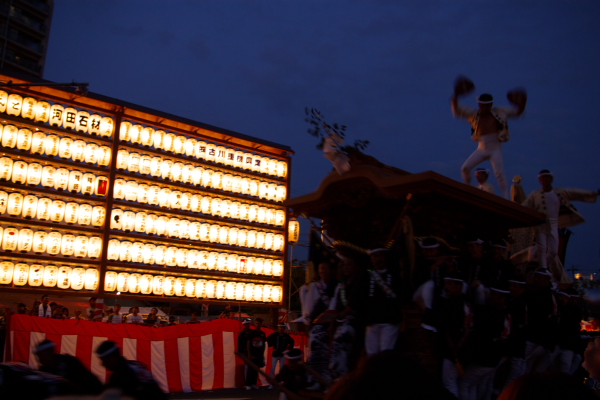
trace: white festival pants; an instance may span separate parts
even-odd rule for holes
[[[540,227],[536,227],[537,243],[537,249],[540,267],[546,268],[546,270],[558,254],[558,245],[559,241],[558,236],[558,220],[549,220],[550,224],[550,232],[542,226]]]
[[[368,356],[387,350],[394,349],[400,328],[400,324],[373,324],[367,326],[365,338],[365,349]]]
[[[478,147],[465,162],[461,169],[463,181],[467,184],[471,186],[471,175],[472,169],[483,162],[483,161],[490,160],[500,188],[504,198],[508,198],[508,186],[504,172],[503,163],[502,146],[497,134],[488,134],[480,137],[478,141]]]

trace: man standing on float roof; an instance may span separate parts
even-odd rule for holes
[[[508,141],[510,137],[507,121],[509,117],[518,117],[524,112],[527,98],[524,89],[515,89],[507,94],[508,100],[517,107],[493,107],[493,97],[489,94],[482,94],[477,97],[479,110],[458,105],[458,96],[471,92],[475,87],[471,81],[464,77],[459,77],[455,84],[454,93],[451,100],[452,110],[455,117],[468,119],[472,127],[471,132],[472,139],[478,143],[478,147],[465,162],[461,169],[463,180],[466,184],[471,184],[471,170],[485,160],[490,160],[504,198],[508,198],[509,193],[507,181],[504,172],[502,149],[502,143]]]

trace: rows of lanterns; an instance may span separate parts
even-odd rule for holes
[[[145,242],[111,239],[108,244],[107,257],[108,261],[138,263],[142,264],[208,270],[215,270],[225,272],[281,277],[283,273],[283,260],[243,255],[231,253],[163,245]]]
[[[108,292],[113,292],[150,295],[148,294],[197,298],[204,298],[277,303],[281,301],[282,293],[280,286],[242,282],[200,279],[191,279],[180,277],[122,272],[106,271],[104,289]],[[0,266],[0,284],[7,285],[12,283],[16,286],[24,286],[53,288],[79,290],[97,290],[99,275],[98,269],[77,267],[20,263],[16,263],[9,261],[1,261]]]
[[[102,248],[102,239],[98,236],[77,235],[69,233],[63,233],[54,230],[50,231],[27,228],[5,227],[0,227],[0,245],[3,251],[7,252],[34,253],[40,254],[45,253],[52,256],[60,255],[66,257],[89,258],[96,259],[101,256]]]
[[[234,193],[247,195],[280,202],[286,199],[286,185],[279,185],[273,182],[263,181],[240,176],[204,167],[184,163],[161,157],[142,154],[121,149],[117,154],[117,165],[118,169],[173,181],[188,184]]]

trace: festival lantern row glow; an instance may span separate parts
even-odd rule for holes
[[[282,292],[281,287],[267,284],[259,284],[242,282],[198,279],[190,279],[181,277],[121,272],[107,271],[105,278],[105,291],[109,292],[150,294],[194,298],[216,299],[246,301],[280,303],[282,298]]]
[[[59,200],[54,200],[44,197],[38,197],[34,195],[24,195],[18,192],[9,193],[0,190],[0,215],[6,213],[11,216],[29,219],[35,218],[42,221],[50,221],[58,223],[63,221],[69,224],[89,225],[101,228],[104,224],[106,213],[104,206],[93,206],[87,203],[81,204]]]
[[[222,252],[184,248],[174,246],[158,245],[151,243],[124,241],[117,239],[111,239],[108,244],[107,257],[108,261],[128,262],[152,265],[175,267],[236,273],[271,276],[279,277],[283,275],[283,261],[279,259],[266,258]]]
[[[40,123],[46,123],[52,126],[75,130],[79,132],[106,137],[112,137],[114,130],[114,122],[112,118],[95,114],[91,114],[87,111],[83,110],[78,110],[72,107],[66,107],[58,103],[52,104],[46,101],[40,101],[32,97],[24,97],[18,94],[8,94],[7,92],[0,90],[0,113],[5,113],[11,116],[15,116]]]
[[[100,166],[109,166],[112,153],[111,147],[68,137],[61,137],[55,134],[51,134],[47,135],[40,131],[33,132],[29,129],[25,128],[20,129],[13,125],[0,126],[0,142],[3,148],[16,148],[23,151],[29,151],[33,154],[46,155],[52,157],[58,156],[63,159],[70,159],[76,162],[83,162]]]
[[[218,163],[229,166],[261,173],[283,178],[287,177],[287,162],[235,149],[185,136],[167,132],[127,121],[122,121],[120,128],[120,140],[177,154]]]
[[[282,202],[286,199],[287,191],[285,185],[279,185],[275,183],[228,174],[223,174],[222,172],[200,167],[194,167],[190,164],[184,164],[180,162],[173,163],[172,160],[164,160],[158,157],[153,157],[149,162],[155,159],[156,164],[163,164],[155,170],[162,173],[167,171],[166,175],[162,175],[163,178],[170,180],[173,175],[172,170],[179,178],[173,180],[178,182],[200,186],[232,193],[247,195],[273,201]],[[127,185],[139,185],[139,183],[132,181],[126,181],[122,179],[115,184],[123,186],[125,191]],[[126,192],[119,196],[125,197]],[[116,190],[120,187],[116,185]]]
[[[57,190],[66,191],[88,195],[105,196],[108,188],[108,178],[104,176],[99,176],[77,170],[70,170],[66,168],[57,168],[51,165],[42,166],[40,163],[28,163],[24,161],[14,161],[9,157],[0,157],[0,181],[10,181],[16,184],[25,184],[33,186],[41,185],[44,187],[53,188]]]
[[[0,284],[8,285],[14,282],[14,286],[23,286],[28,285],[34,287],[38,287],[42,286],[48,288],[57,287],[61,289],[84,290],[97,290],[99,275],[97,268],[89,268],[48,265],[20,263],[14,263],[10,261],[2,261],[0,264]]]
[[[0,227],[0,245],[3,251],[8,252],[17,252],[26,253],[33,252],[39,254],[45,253],[52,256],[60,255],[66,257],[70,257],[83,258],[87,257],[95,259],[100,257],[102,249],[102,239],[97,236],[75,235],[70,233],[64,234],[57,231],[48,231],[39,230],[35,231],[29,228]]]

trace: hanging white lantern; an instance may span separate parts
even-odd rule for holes
[[[131,258],[131,262],[138,263],[143,263],[143,252],[144,244],[140,242],[133,242],[130,250]]]
[[[207,258],[207,266],[208,270],[213,270],[217,269],[217,265],[219,253],[215,252],[209,252]]]
[[[171,133],[166,133],[163,138],[163,150],[170,152],[172,152],[174,143],[175,135]]]
[[[65,201],[58,200],[54,200],[52,203],[50,210],[50,217],[51,221],[57,223],[63,221],[66,205]]]
[[[228,244],[229,240],[228,238],[229,232],[229,227],[227,226],[221,226],[219,229],[219,236],[218,243],[223,244]]]
[[[257,275],[263,275],[264,273],[264,269],[265,259],[263,258],[256,258],[255,262],[254,267],[253,273]]]
[[[257,257],[247,257],[246,264],[246,269],[245,273],[248,274],[254,274],[254,271]]]
[[[51,157],[55,156],[59,154],[60,138],[56,135],[53,134],[46,136],[44,146],[45,146],[44,151],[47,156],[51,156]]]
[[[87,145],[85,141],[81,140],[75,140],[71,145],[70,149],[71,151],[71,159],[76,162],[82,162],[85,160]],[[45,141],[48,141],[47,137]]]
[[[275,211],[275,220],[274,225],[279,226],[284,226],[285,224],[285,211],[280,209]]]
[[[201,185],[204,187],[210,187],[212,182],[212,176],[214,173],[214,171],[210,169],[204,169],[204,171],[202,175]]]
[[[259,223],[267,223],[267,208],[265,207],[258,207],[257,218],[256,218]]]
[[[225,159],[224,161],[225,165],[234,167],[235,157],[235,150],[231,148],[226,148],[225,151]]]
[[[180,219],[176,218],[170,218],[168,223],[167,232],[170,237],[178,237],[179,235],[180,223]]]
[[[137,200],[138,202],[143,204],[147,204],[149,199],[148,198],[150,187],[149,185],[145,184],[139,184],[137,194]]]
[[[163,149],[163,142],[165,134],[165,132],[161,130],[155,130],[153,136],[153,146],[157,149]]]
[[[280,234],[276,234],[274,237],[273,248],[274,251],[282,251],[284,247],[284,236]]]
[[[215,171],[212,176],[211,181],[210,187],[214,189],[220,190],[222,189],[223,179],[223,173],[219,171]]]
[[[129,275],[127,285],[129,294],[130,293],[131,293],[135,294],[140,292],[140,282],[141,274],[137,273],[133,273]]]
[[[268,183],[267,199],[270,200],[277,201],[277,185],[273,183],[270,183],[269,185]]]
[[[72,170],[69,174],[67,190],[72,193],[77,193],[82,190],[82,185],[84,174],[80,171],[76,170]]]
[[[30,163],[28,167],[27,175],[27,179],[26,181],[27,185],[36,186],[40,184],[41,183],[42,173],[43,167],[38,163]]]
[[[247,170],[252,170],[253,162],[253,154],[249,153],[244,153],[244,164],[243,168]]]
[[[122,230],[126,232],[132,232],[135,227],[135,213],[131,211],[124,211],[122,215],[122,217],[121,230]]]
[[[208,196],[204,196],[201,200],[201,212],[206,215],[208,215],[212,214],[211,210],[212,202],[212,198]]]
[[[248,230],[244,229],[240,229],[238,232],[237,239],[237,245],[242,247],[246,247],[247,246],[248,234]]]
[[[70,173],[68,169],[64,168],[59,168],[55,170],[54,179],[54,188],[57,190],[66,190],[68,189]]]
[[[243,168],[244,166],[244,154],[242,151],[236,150],[238,151],[234,151],[234,161],[233,166],[237,168]]]
[[[130,172],[135,173],[139,172],[140,164],[140,154],[135,152],[134,152],[129,153],[129,154],[127,170]]]
[[[89,112],[85,111],[78,111],[76,117],[75,125],[75,129],[79,132],[88,133],[90,119],[90,115]]]
[[[270,175],[277,176],[278,166],[278,160],[274,159],[269,159],[268,166],[268,174]]]
[[[197,250],[193,249],[189,250],[187,259],[188,261],[187,267],[193,269],[199,269],[200,267],[200,252]]]
[[[171,189],[167,188],[162,188],[159,193],[158,198],[159,206],[162,207],[169,207],[170,205],[170,201]]]
[[[6,112],[8,101],[8,93],[2,90],[0,90],[0,112],[4,113],[5,112]]]
[[[267,182],[261,181],[259,184],[259,195],[258,195],[260,199],[268,199],[268,191],[269,187]]]
[[[175,162],[171,167],[171,179],[176,182],[183,182],[183,170],[184,164],[180,162]]]
[[[253,301],[254,295],[254,288],[255,284],[251,283],[246,283],[245,287],[244,300],[247,301]]]
[[[262,158],[262,157],[257,155],[253,155],[253,158],[252,171],[257,172],[261,172]]]
[[[173,149],[176,154],[184,154],[185,152],[185,144],[187,139],[185,136],[177,135],[174,139],[173,145]]]
[[[43,154],[45,150],[45,142],[46,136],[43,132],[39,131],[37,131],[33,134],[32,141],[31,150],[30,150],[32,154]]]
[[[0,214],[1,214],[5,213],[7,208],[8,202],[8,193],[4,191],[0,190]]]
[[[140,137],[141,144],[147,147],[152,146],[153,144],[153,139],[154,129],[150,127],[144,127],[141,132]]]
[[[235,202],[231,202],[229,209],[229,216],[232,218],[236,219],[240,219],[240,208],[241,204],[239,202],[233,201]]]
[[[206,297],[206,285],[207,281],[203,279],[197,279],[195,283],[195,293],[197,298],[202,298]]]
[[[127,182],[125,180],[121,179],[116,179],[114,182],[113,198],[119,200],[119,199],[123,199],[125,198],[126,186]]]
[[[133,244],[132,242],[128,241],[121,241],[120,246],[120,248],[119,261],[124,262],[131,262],[131,248]]]
[[[131,132],[132,126],[131,122],[127,121],[122,121],[120,125],[119,134],[119,139],[122,141],[129,141],[131,137]]]
[[[53,265],[48,265],[44,268],[43,285],[45,287],[54,287],[57,285],[58,281],[58,267],[57,267]]]
[[[152,168],[152,159],[153,158],[148,155],[142,155],[140,159],[140,173],[144,175],[150,175]]]
[[[225,243],[233,246],[237,246],[238,242],[238,238],[239,228],[233,227],[229,229],[228,237],[228,241],[229,242]]]
[[[138,193],[138,183],[135,181],[127,181],[125,191],[125,199],[129,201],[137,201]]]
[[[163,290],[164,282],[164,277],[162,276],[154,276],[153,280],[152,293],[156,295],[161,295],[165,292]]]
[[[250,204],[246,203],[240,203],[239,206],[239,219],[246,221],[249,221],[250,215],[249,217],[250,208]]]
[[[191,183],[198,186],[202,185],[202,180],[204,172],[204,168],[200,167],[196,167],[192,170],[191,175]]]
[[[227,254],[225,253],[217,253],[217,257],[216,268],[218,271],[226,271],[227,269]]]
[[[112,292],[116,290],[117,288],[117,273],[113,271],[107,271],[105,275],[104,290],[108,292]]]
[[[74,141],[70,138],[68,137],[64,137],[60,140],[59,147],[59,151],[58,156],[61,158],[67,159],[71,158],[72,154],[72,152],[71,148]]]
[[[223,177],[223,190],[230,192],[234,191],[233,190],[233,175],[229,174],[224,174]]]
[[[7,107],[6,112],[8,115],[18,116],[20,115],[23,103],[23,97],[17,94],[10,94],[8,97]]]
[[[235,286],[235,300],[239,301],[243,301],[245,298],[245,288],[246,284],[242,282],[238,282]]]
[[[93,236],[89,238],[88,247],[88,257],[94,259],[98,258],[101,256],[102,246],[102,239],[98,236]]]
[[[177,266],[177,248],[173,246],[168,246],[165,252],[165,264],[170,267],[174,267]]]
[[[281,160],[277,162],[277,165],[276,174],[278,177],[285,178],[287,174],[287,164],[285,161],[281,161]]]
[[[71,273],[70,279],[71,281],[71,289],[76,290],[81,290],[84,288],[85,280],[85,269],[83,268],[74,268]]]
[[[200,236],[199,240],[207,242],[208,241],[210,241],[210,224],[206,223],[202,223],[200,226],[199,236]]]
[[[225,288],[226,282],[222,281],[217,281],[216,288],[216,297],[217,299],[221,299],[225,298]]]
[[[143,254],[143,263],[149,265],[154,264],[155,260],[154,259],[154,254],[156,247],[157,246],[151,243],[145,243],[142,250]]]
[[[150,186],[148,196],[148,204],[151,205],[158,205],[159,203],[159,196],[160,190],[161,190],[159,186],[153,185],[154,186]]]
[[[30,266],[28,284],[33,287],[37,287],[41,286],[43,282],[44,272],[44,268],[42,265],[38,264],[34,264]],[[1,277],[1,273],[0,271],[0,275]]]
[[[10,180],[12,173],[13,161],[11,158],[7,157],[1,157],[0,160],[0,180],[2,180],[6,181]]]
[[[60,127],[62,124],[63,119],[64,107],[61,105],[56,103],[51,105],[50,110],[50,117],[49,121],[51,126],[56,126]]]
[[[256,179],[251,179],[249,185],[249,193],[251,196],[258,197],[259,195],[259,186],[260,182]]]
[[[215,197],[211,199],[210,213],[214,216],[220,216],[220,212],[222,203],[222,199]]]
[[[237,264],[238,271],[236,272],[243,274],[247,273],[247,256],[241,255],[237,257],[236,266]]]
[[[264,174],[269,174],[269,169],[270,159],[267,157],[262,157],[261,159],[260,172]]]
[[[195,157],[198,159],[206,160],[207,143],[203,141],[197,141],[195,148]]]
[[[242,186],[243,178],[242,178],[239,176],[236,175],[233,177],[233,181],[232,192],[235,193],[239,194],[242,193]]]
[[[9,148],[15,148],[17,144],[18,134],[18,128],[13,125],[5,125],[2,130],[2,147]]]
[[[82,178],[81,193],[85,195],[90,195],[94,194],[96,181],[96,177],[94,174],[86,173],[85,173]]]
[[[192,138],[188,138],[185,143],[184,148],[185,146],[185,155],[189,157],[195,157],[196,148],[197,140]]]
[[[296,218],[291,218],[289,222],[288,229],[288,241],[292,244],[294,244],[298,242],[300,235],[300,225]]]
[[[61,252],[62,256],[68,257],[74,255],[74,248],[75,236],[71,234],[65,234],[62,236],[61,245],[61,249],[60,254]]]
[[[192,184],[193,180],[192,176],[194,171],[194,166],[190,164],[186,164],[183,166],[182,173],[182,182],[188,184]]]
[[[13,165],[12,178],[12,182],[18,184],[25,184],[27,180],[27,177],[28,165],[26,162],[22,161],[16,161]]]
[[[85,290],[96,290],[98,285],[99,277],[99,273],[97,269],[93,268],[88,268],[85,273],[85,287],[84,285]]]
[[[35,217],[37,210],[38,199],[36,196],[30,195],[26,195],[23,200],[22,215],[23,218],[28,219]]]
[[[33,242],[33,249],[32,249],[35,253],[40,254],[46,252],[46,239],[48,235],[48,233],[44,231],[38,231],[34,233]]]
[[[51,219],[50,218],[50,211],[52,203],[52,200],[48,198],[40,198],[38,201],[37,209],[36,218],[43,221]]]
[[[178,238],[183,239],[189,239],[189,229],[190,221],[186,219],[181,219],[180,221],[179,234]]]
[[[157,231],[157,235],[161,236],[165,236],[167,233],[167,229],[169,221],[169,218],[165,216],[160,216],[157,220],[157,225],[156,223]]]
[[[215,298],[216,296],[216,291],[217,281],[213,280],[210,280],[206,282],[205,287],[205,297],[208,298]]]
[[[264,286],[262,285],[256,285],[254,286],[253,301],[259,301],[259,302],[263,301],[263,292]]]
[[[195,296],[196,298],[196,279],[187,279],[185,283],[185,296],[194,298]]]
[[[58,288],[63,289],[67,289],[70,287],[71,275],[72,268],[67,266],[62,266],[58,268],[58,275],[57,284]]]
[[[31,130],[25,128],[21,128],[18,132],[17,145],[17,149],[24,151],[29,151],[31,147],[33,134]]]
[[[128,151],[124,149],[120,149],[119,151],[118,149],[117,155],[116,168],[120,170],[124,170],[128,168],[129,158],[129,153]]]
[[[131,126],[130,132],[129,141],[134,144],[138,144],[141,143],[141,133],[143,129],[142,125],[136,124]]]
[[[71,107],[67,107],[64,111],[62,124],[64,128],[70,129],[74,129],[76,128],[76,124],[77,110]]]
[[[219,238],[219,225],[213,224],[214,225],[210,225],[209,237],[209,241],[212,243],[217,243]]]
[[[283,275],[283,270],[284,266],[283,265],[283,261],[278,259],[279,260],[274,260],[273,263],[272,275],[276,277],[279,277]]]
[[[190,211],[197,213],[201,213],[201,206],[202,196],[197,194],[191,194],[190,197],[190,208],[189,206]]]
[[[262,301],[266,303],[272,301],[271,298],[271,294],[273,287],[270,285],[264,285],[263,288]]]
[[[146,229],[145,233],[149,235],[153,235],[157,234],[157,226],[158,216],[154,214],[148,214],[146,221]]]
[[[13,282],[15,286],[22,286],[26,285],[28,281],[29,267],[27,264],[23,263],[17,263],[14,267],[14,269]]]
[[[273,266],[274,264],[272,259],[265,259],[264,263],[263,274],[267,276],[272,276],[273,274]]]
[[[107,259],[112,261],[116,261],[119,260],[120,254],[120,241],[116,239],[111,239],[108,243],[107,255]]]
[[[275,250],[274,247],[274,239],[275,235],[271,232],[268,232],[265,236],[265,240],[264,249],[267,250]]]
[[[102,146],[98,148],[97,153],[97,162],[99,166],[107,166],[110,164],[112,152],[111,148],[107,146]]]
[[[166,255],[167,247],[163,245],[158,245],[154,250],[154,256],[155,264],[163,266],[164,265],[166,265]]]
[[[160,171],[161,171],[161,177],[166,180],[167,180],[171,179],[172,173],[171,175],[171,170],[173,165],[173,161],[169,159],[166,159],[162,160]]]
[[[89,225],[91,224],[93,208],[91,205],[87,204],[81,204],[79,208],[78,217],[78,224],[83,225]]]
[[[145,274],[140,277],[140,283],[139,285],[141,294],[147,295],[152,293],[154,277],[149,274]]]
[[[146,224],[147,214],[144,212],[137,212],[139,213],[135,213],[134,230],[137,232],[141,233],[145,233],[146,229]]]
[[[25,97],[23,100],[22,108],[21,113],[21,117],[27,119],[33,120],[35,118],[37,107],[37,100],[31,97]]]
[[[75,257],[79,258],[83,258],[88,256],[88,250],[89,238],[86,236],[80,235],[75,238],[74,245],[74,253]]]
[[[16,216],[21,215],[24,201],[24,197],[21,193],[17,192],[13,192],[8,196],[7,207],[7,212],[9,215]]]
[[[174,283],[175,291],[175,295],[180,297],[185,296],[186,280],[187,279],[179,277],[175,279],[175,285]]]
[[[111,137],[114,131],[114,122],[112,118],[108,117],[103,117],[100,124],[100,135],[104,137]]]
[[[207,270],[208,268],[208,262],[209,252],[207,251],[199,251],[198,254],[198,268],[203,270]]]
[[[188,262],[188,256],[189,250],[184,248],[178,248],[176,252],[176,263],[178,267],[187,268]]]
[[[278,202],[282,202],[286,200],[287,196],[287,190],[285,186],[284,185],[281,185],[277,186],[277,200]]]
[[[163,289],[164,295],[169,296],[174,296],[175,294],[175,278],[171,276],[168,276],[164,278],[163,285]]]
[[[72,202],[68,202],[70,203],[66,203],[64,211],[64,221],[69,224],[74,224],[77,222],[78,218],[79,204]]]
[[[18,251],[24,253],[31,252],[33,243],[33,238],[34,234],[32,230],[28,228],[24,228],[19,231],[18,247]]]
[[[255,230],[250,230],[248,233],[247,243],[247,247],[254,248],[261,248],[257,246],[258,236],[258,232]]]
[[[105,219],[106,215],[106,212],[103,206],[97,206],[92,209],[92,226],[102,227],[104,224]]]
[[[44,101],[40,101],[36,103],[36,108],[35,121],[45,123],[49,121],[50,113],[50,105],[48,102]]]
[[[127,273],[122,272],[117,274],[117,291],[120,292],[128,292],[128,288],[129,274]]]
[[[226,262],[227,268],[227,272],[239,273],[238,272],[239,268],[238,263],[238,256],[235,254],[227,254],[227,258]]]
[[[88,132],[93,135],[101,135],[101,128],[102,118],[99,114],[95,114],[91,116],[90,117],[88,121]]]
[[[206,150],[206,160],[209,161],[216,161],[216,148],[217,146],[213,143],[207,143]]]
[[[271,291],[271,302],[277,303],[281,303],[282,299],[282,290],[280,286],[274,286]]]

